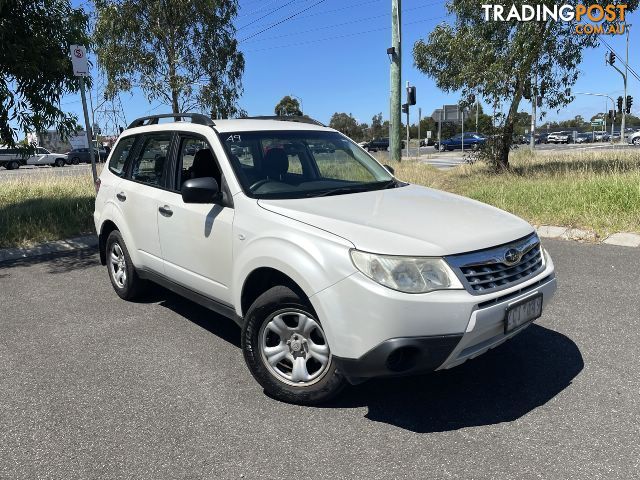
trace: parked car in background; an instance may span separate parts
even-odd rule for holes
[[[547,142],[557,144],[561,143],[566,144],[573,142],[573,131],[560,131],[558,132],[554,132],[550,134],[547,139]]]
[[[628,143],[635,145],[640,145],[640,130],[639,130],[634,133],[633,133],[629,136],[628,137]]]
[[[463,134],[458,134],[448,139],[442,140],[441,144],[435,142],[433,147],[440,151],[446,151],[458,149],[462,149],[463,143],[465,149],[469,149],[476,150],[486,142],[486,137],[475,132],[466,132],[463,139]]]
[[[76,148],[78,149],[73,149],[67,153],[68,159],[67,163],[70,164],[76,165],[80,163],[89,163],[92,161],[90,159],[89,148]],[[95,158],[97,162],[105,162],[108,156],[108,152],[103,147],[98,149],[94,149]]]
[[[432,146],[436,143],[435,142],[433,138],[423,138],[425,139],[421,139],[419,145],[421,147]]]
[[[526,145],[530,144],[531,140],[531,135],[530,133],[522,136],[522,138],[521,143]],[[534,137],[534,142],[535,144],[539,144],[541,140],[540,141],[540,137],[537,133]]]
[[[590,133],[579,133],[576,138],[575,143],[580,144],[587,143],[591,143],[594,136]]]
[[[539,137],[539,142],[537,143],[546,144],[548,143],[548,138],[549,134],[547,133],[541,133],[537,136]]]
[[[67,158],[65,154],[53,153],[42,147],[37,147],[35,153],[26,157],[16,148],[11,149],[4,147],[0,147],[0,167],[3,166],[10,171],[24,165],[49,165],[59,167],[61,167],[65,165]]]
[[[610,140],[610,135],[605,131],[595,131],[594,133],[593,131],[594,141],[599,142],[605,142]]]
[[[613,135],[610,137],[614,140],[612,141],[619,141],[621,138],[621,134],[619,130],[614,130]]]

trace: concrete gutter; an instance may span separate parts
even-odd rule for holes
[[[97,249],[98,243],[97,235],[88,235],[62,240],[48,242],[29,247],[18,248],[0,249],[0,263],[8,261],[22,259],[36,256],[53,254],[88,249]]]

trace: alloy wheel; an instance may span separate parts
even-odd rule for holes
[[[122,247],[116,242],[114,242],[111,247],[109,261],[109,270],[112,278],[119,288],[125,288],[127,279],[126,266],[126,261]]]

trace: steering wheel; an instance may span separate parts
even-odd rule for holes
[[[255,190],[265,184],[271,181],[271,180],[267,178],[256,181],[254,184],[253,183],[250,187],[250,190]]]

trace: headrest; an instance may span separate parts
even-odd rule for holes
[[[268,151],[265,156],[264,159],[263,171],[269,176],[279,177],[288,172],[289,164],[288,156],[283,148],[273,148]]]

